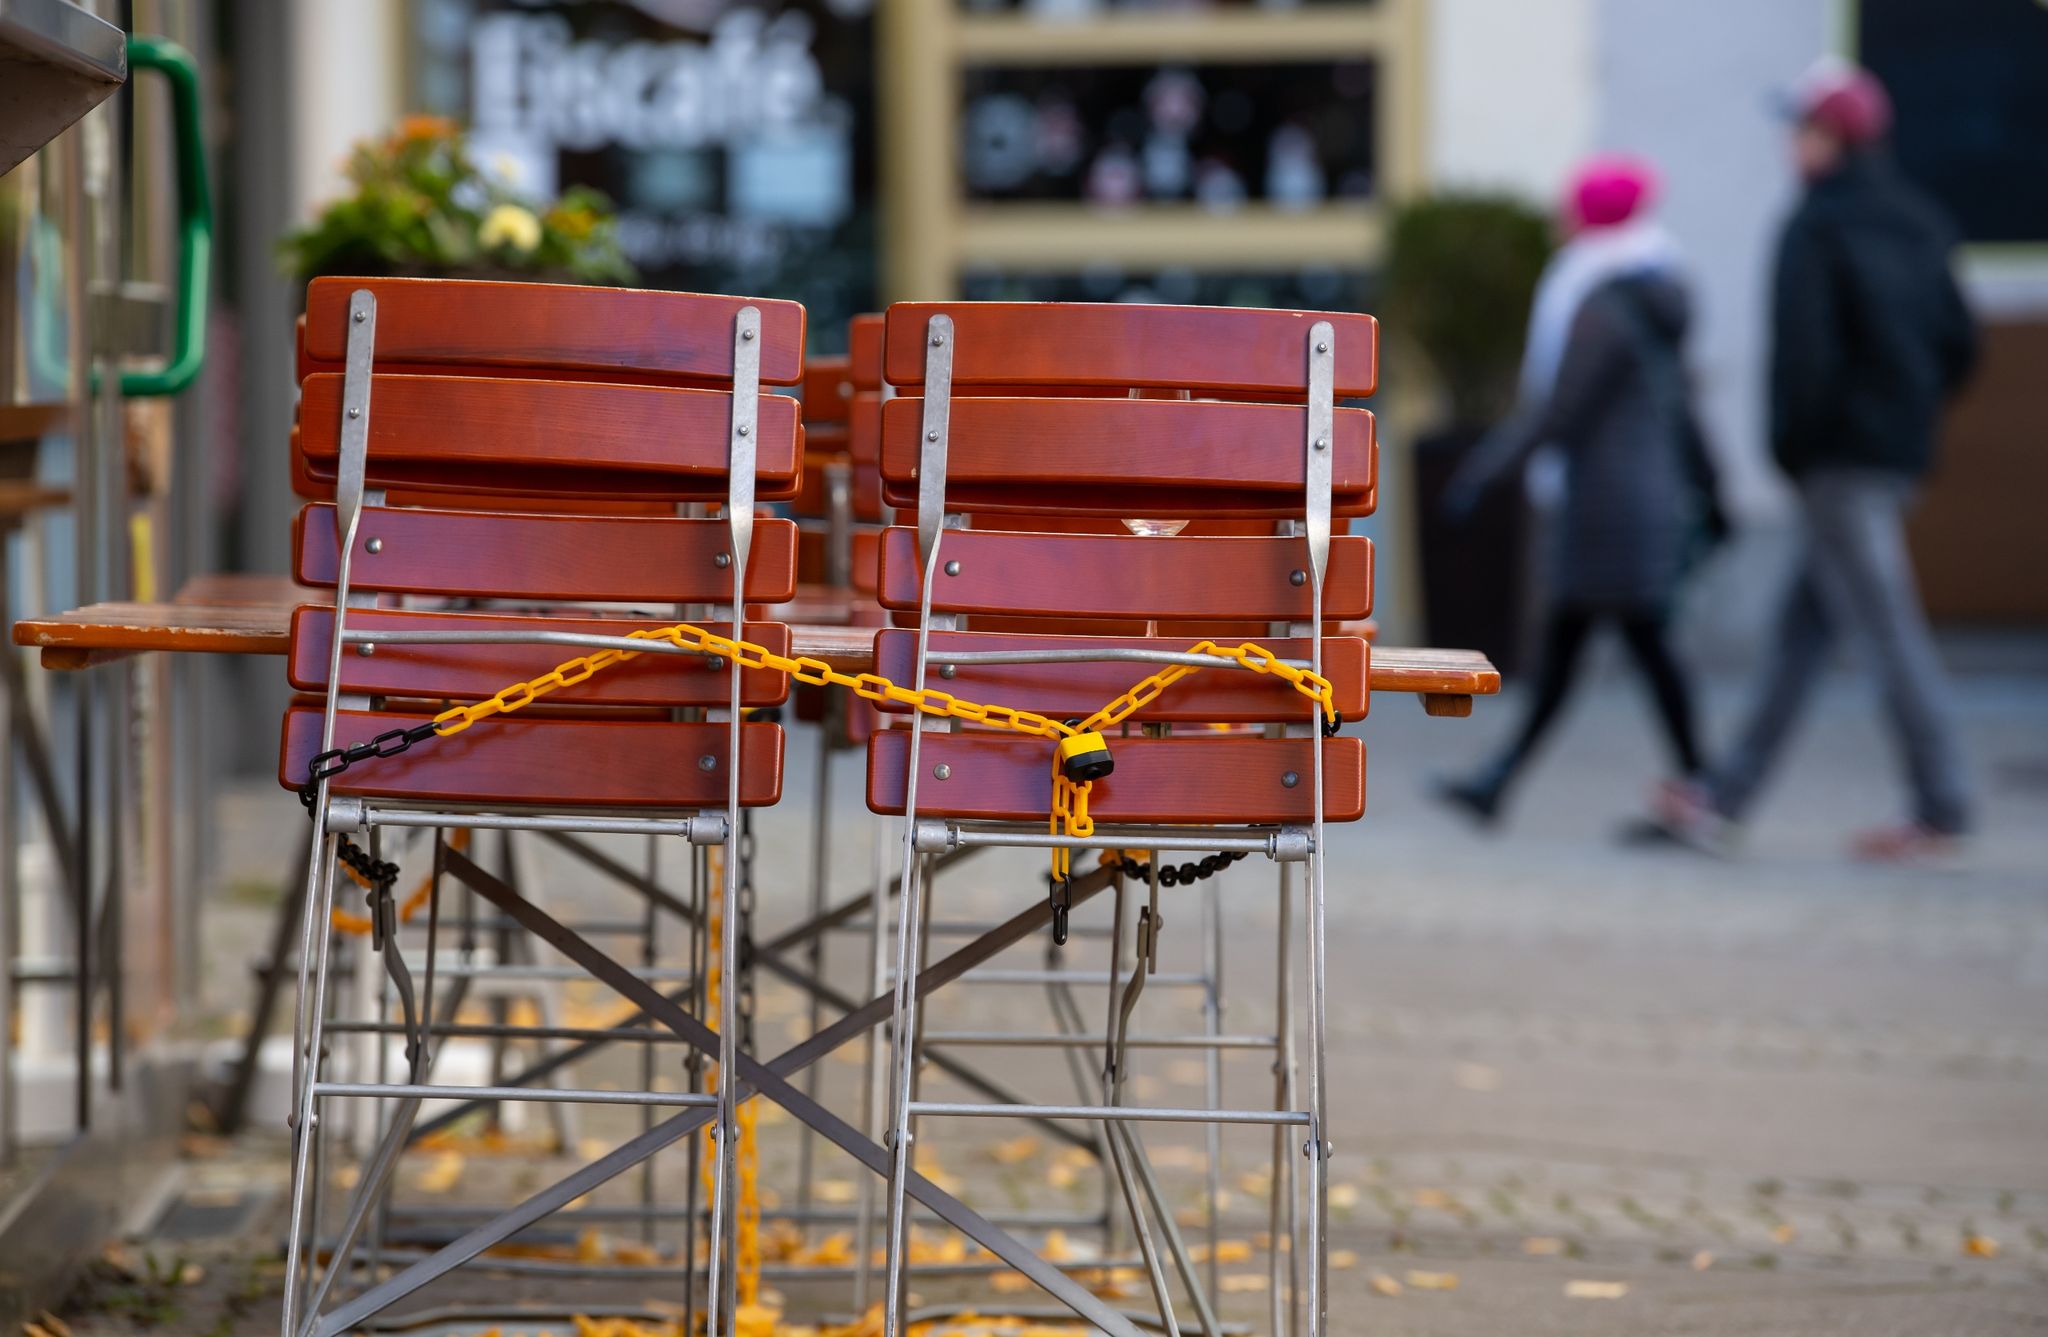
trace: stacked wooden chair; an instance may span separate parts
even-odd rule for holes
[[[293,621],[289,671],[302,696],[285,717],[279,778],[307,802],[316,832],[299,958],[292,1200],[284,1330],[294,1336],[345,1332],[420,1282],[382,1286],[324,1311],[426,1098],[555,1099],[682,1108],[571,1180],[599,1183],[706,1122],[719,1127],[708,1265],[714,1298],[731,1286],[739,1056],[734,987],[723,989],[715,1031],[509,886],[437,839],[425,975],[417,990],[395,942],[397,913],[378,841],[391,828],[630,832],[729,846],[746,810],[776,803],[782,784],[782,731],[744,714],[786,699],[787,674],[680,642],[629,638],[629,631],[723,608],[708,630],[728,635],[746,602],[785,603],[795,592],[796,526],[757,515],[757,503],[797,494],[803,453],[796,400],[763,389],[800,380],[805,316],[797,304],[716,296],[444,281],[320,279],[308,292],[298,453],[304,488],[331,488],[335,501],[306,506],[294,531],[296,579],[334,592],[333,607],[301,607]],[[718,1060],[718,1089],[706,1092],[459,1088],[429,1080],[438,1042],[433,922],[444,872]],[[373,885],[368,911],[405,1020],[407,1069],[404,1082],[333,1082],[323,1073],[337,861],[344,860]],[[334,1237],[314,1247],[323,1107],[366,1096],[393,1108]],[[746,641],[786,656],[788,628],[758,621],[745,626]],[[550,674],[572,654],[590,651],[627,662]],[[737,932],[708,969],[738,979]],[[733,906],[739,860],[728,857],[717,905]],[[540,1210],[530,1200],[497,1227],[509,1234]]]
[[[1332,533],[1342,517],[1367,513],[1375,500],[1372,418],[1335,400],[1373,392],[1375,324],[1364,316],[1166,307],[907,303],[888,311],[884,365],[897,396],[879,405],[882,500],[916,521],[881,536],[880,601],[909,624],[878,633],[875,673],[912,689],[1004,709],[925,711],[869,742],[869,806],[905,820],[896,932],[888,1141],[891,1148],[886,1332],[902,1332],[906,1189],[920,1184],[908,1151],[922,1118],[1044,1117],[1101,1122],[1109,1159],[1129,1210],[1161,1320],[1175,1330],[1167,1266],[1175,1266],[1207,1333],[1217,1320],[1155,1186],[1135,1129],[1143,1120],[1267,1124],[1297,1150],[1309,1183],[1302,1241],[1310,1333],[1327,1330],[1323,868],[1326,824],[1363,815],[1363,745],[1331,727],[1365,711],[1369,646],[1359,637],[1325,635],[1326,625],[1368,615],[1372,588],[1369,541]],[[1105,886],[1115,893],[1111,983],[1120,1022],[1103,1039],[1106,1077],[1100,1101],[1075,1105],[952,1103],[919,1100],[923,857],[983,844],[1109,851],[1097,869],[1060,869],[1051,891],[1054,924]],[[1291,978],[1283,967],[1275,1109],[1141,1109],[1124,1104],[1129,1018],[1155,961],[1162,891],[1248,853],[1278,862],[1285,908],[1293,864],[1306,869],[1306,1089],[1293,1083]],[[1127,735],[1101,740],[1115,769],[1091,785],[1088,822],[1047,825],[1049,742],[1009,712],[1083,723],[1155,669],[1201,663],[1208,670],[1164,692],[1141,692],[1116,719]],[[1330,696],[1312,702],[1259,653],[1189,655],[1190,642],[1217,636],[1253,641],[1328,682]],[[1268,532],[1174,537],[1082,531],[1144,518],[1250,522]],[[1141,870],[1137,971],[1118,980],[1124,896]],[[1041,517],[1028,530],[967,527],[974,514]],[[1128,1318],[1062,1299],[1106,1331],[1134,1331]],[[1170,867],[1175,851],[1207,851],[1207,858]],[[1259,726],[1256,733],[1211,731],[1211,725]]]
[[[337,1337],[704,1126],[715,1127],[708,1252],[697,1266],[694,1198],[684,1212],[685,1300],[721,1334],[738,1320],[740,1109],[764,1096],[863,1166],[886,1214],[883,1327],[905,1333],[908,1220],[914,1202],[1106,1334],[1177,1327],[1174,1276],[1205,1334],[1221,1331],[1210,1295],[1165,1203],[1138,1131],[1146,1120],[1267,1127],[1288,1169],[1275,1175],[1273,1230],[1295,1234],[1310,1333],[1327,1332],[1323,870],[1326,826],[1363,813],[1363,747],[1336,729],[1365,712],[1369,646],[1334,629],[1371,611],[1371,545],[1339,531],[1375,501],[1372,419],[1337,402],[1373,391],[1376,330],[1366,316],[1139,306],[904,304],[854,325],[850,358],[805,377],[801,307],[742,298],[456,282],[332,279],[309,292],[295,477],[314,497],[295,528],[296,577],[335,596],[294,616],[280,781],[303,796],[315,828],[299,962],[291,1231],[284,1330],[291,1337]],[[794,677],[839,693],[828,744],[867,744],[867,804],[894,833],[895,897],[881,868],[865,896],[874,991],[772,1059],[753,1053],[736,1010],[744,915],[736,846],[748,814],[782,795],[782,730],[746,715],[785,703]],[[710,1089],[616,1091],[434,1081],[436,1049],[460,1035],[435,966],[443,878],[609,987],[717,1071]],[[1177,1107],[1131,1105],[1132,1019],[1158,966],[1165,902],[1247,856],[1278,865],[1281,967],[1270,1108]],[[350,1263],[428,1099],[599,1101],[676,1110],[405,1268],[350,1294]],[[1156,1311],[1133,1318],[918,1170],[909,1150],[921,1120],[995,1116],[1090,1130],[1140,1253]],[[1007,949],[1036,939],[1100,896],[1110,905],[1107,1029],[1062,1041],[1097,1048],[1104,1077],[1075,1104],[1031,1101],[929,1047],[919,1015]],[[643,834],[728,850],[719,887],[696,875],[687,901],[645,878],[632,884],[690,925],[690,984],[670,993],[441,837],[464,829]],[[404,1040],[403,1080],[336,1080],[327,1069],[338,864],[366,882],[371,929]],[[1056,862],[1051,892],[1033,888],[1010,917],[928,961],[932,868],[991,845],[1036,848]],[[321,1211],[322,1110],[369,1098],[386,1113],[345,1210]],[[421,979],[400,950],[387,832],[433,832]],[[835,1049],[888,1028],[862,1126],[825,1107],[805,1074]],[[799,656],[781,616],[875,627],[872,672],[853,677]],[[809,920],[761,949],[763,962],[852,918],[826,895],[833,840],[819,801]],[[983,1101],[923,1100],[918,1076],[927,1057]],[[860,1308],[871,1280],[864,1246],[850,1272]],[[1295,1081],[1296,1014],[1306,1018],[1305,1080]]]

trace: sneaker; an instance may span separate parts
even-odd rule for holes
[[[1501,787],[1478,779],[1438,778],[1432,786],[1436,797],[1483,827],[1490,827],[1498,823],[1501,800]]]
[[[1863,862],[1908,865],[1939,863],[1953,857],[1961,849],[1961,841],[1956,835],[1940,831],[1916,822],[1908,822],[1867,831],[1855,837],[1851,846],[1852,857]]]
[[[1689,780],[1668,780],[1659,785],[1652,795],[1652,813],[1644,828],[1656,831],[1665,840],[1717,858],[1725,858],[1733,854],[1737,840],[1737,826],[1714,807],[1703,787]]]

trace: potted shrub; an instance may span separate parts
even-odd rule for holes
[[[1425,366],[1439,393],[1440,417],[1415,440],[1414,469],[1426,628],[1429,643],[1479,648],[1505,669],[1516,659],[1525,524],[1515,489],[1497,489],[1467,523],[1448,526],[1437,509],[1441,490],[1467,452],[1513,405],[1528,315],[1537,280],[1552,248],[1545,216],[1510,196],[1443,193],[1400,206],[1392,221],[1385,272],[1387,326],[1391,342]]]
[[[471,159],[463,134],[453,123],[437,117],[412,116],[383,139],[358,143],[345,170],[354,192],[327,204],[312,222],[284,236],[279,254],[302,283],[321,275],[457,277],[618,285],[634,282],[635,272],[619,247],[611,203],[599,192],[579,185],[545,205],[522,197]]]

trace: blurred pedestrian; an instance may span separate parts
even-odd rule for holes
[[[1875,676],[1900,746],[1914,807],[1908,821],[1859,836],[1854,850],[1865,858],[1910,859],[1945,850],[1969,825],[1971,803],[1965,769],[1945,700],[1948,693],[1910,568],[1902,527],[1918,481],[1930,467],[1940,412],[1974,363],[1976,330],[1950,270],[1955,232],[1932,204],[1905,182],[1884,151],[1892,107],[1882,85],[1865,71],[1831,60],[1811,69],[1794,92],[1792,149],[1805,190],[1783,230],[1776,265],[1769,429],[1775,458],[1797,488],[1803,530],[1801,556],[1781,605],[1760,692],[1734,750],[1698,784],[1672,793],[1662,817],[1667,828],[1696,843],[1725,847],[1786,743],[1840,633],[1847,632]]]
[[[1562,458],[1563,500],[1548,571],[1550,596],[1535,687],[1518,731],[1496,758],[1466,777],[1439,782],[1438,796],[1484,822],[1496,819],[1509,786],[1548,731],[1569,694],[1591,631],[1605,622],[1615,625],[1649,687],[1678,777],[1693,776],[1700,766],[1691,690],[1669,642],[1670,612],[1694,542],[1714,505],[1711,473],[1692,407],[1682,352],[1691,307],[1671,239],[1648,215],[1658,182],[1651,166],[1632,157],[1602,156],[1582,165],[1567,191],[1560,223],[1568,238],[1543,272],[1533,305],[1516,412],[1481,443],[1446,488],[1445,508],[1453,518],[1469,517],[1484,490],[1507,478],[1520,479],[1532,453],[1549,446]]]

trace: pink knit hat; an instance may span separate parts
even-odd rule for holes
[[[1566,193],[1566,214],[1575,228],[1601,228],[1623,223],[1647,208],[1656,195],[1659,182],[1655,169],[1645,160],[1627,155],[1599,155],[1582,162],[1574,173]]]

